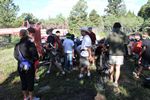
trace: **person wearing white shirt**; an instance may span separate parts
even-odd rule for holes
[[[89,65],[90,65],[89,61],[92,59],[91,52],[92,43],[91,39],[88,34],[89,33],[88,28],[84,27],[79,30],[81,30],[81,34],[83,37],[82,44],[81,42],[80,56],[80,67],[81,67],[80,71],[79,78],[82,78],[85,71],[86,74],[87,72],[87,76],[88,76],[92,75],[90,73]]]

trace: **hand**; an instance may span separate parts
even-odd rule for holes
[[[90,56],[88,57],[89,61],[92,61],[94,59],[92,58],[94,57]]]
[[[138,61],[138,64],[141,64],[141,56]]]

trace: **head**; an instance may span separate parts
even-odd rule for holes
[[[87,27],[83,27],[79,30],[81,31],[81,35],[84,36],[90,33]]]
[[[141,40],[141,35],[139,34],[135,34],[134,38],[136,38],[134,39],[138,41]]]
[[[116,32],[120,31],[121,25],[119,22],[115,22],[117,23],[114,23],[113,27],[113,31]]]
[[[92,32],[92,27],[88,27],[89,32]]]
[[[60,31],[56,31],[56,35],[59,36],[60,36]]]
[[[71,39],[71,35],[72,34],[68,33],[66,34],[66,38]]]
[[[46,32],[46,34],[51,35],[52,35],[52,33],[54,29],[52,28],[48,29]]]
[[[19,33],[19,37],[22,38],[27,38],[28,36],[28,31],[24,29],[21,29]]]
[[[142,36],[144,40],[145,39],[150,37],[150,27],[147,27],[145,30],[145,31]]]
[[[34,39],[34,36],[35,32],[36,32],[34,28],[31,27],[27,29],[29,33],[29,35],[28,36],[32,39]]]
[[[74,34],[71,34],[71,38],[74,42],[75,36]]]

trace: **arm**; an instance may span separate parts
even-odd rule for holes
[[[92,54],[91,47],[88,47],[87,50],[89,54],[89,55],[88,59],[91,60],[92,58]]]
[[[16,60],[19,60],[18,57],[19,56],[17,50],[17,44],[14,49],[14,56]]]

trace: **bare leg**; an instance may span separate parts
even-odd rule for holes
[[[58,69],[62,72],[64,72],[63,68],[61,66],[61,62],[60,64],[57,60],[55,63],[55,64]]]
[[[33,100],[33,92],[29,91],[29,96],[30,100]]]
[[[116,65],[115,69],[116,67],[115,79],[115,83],[118,84],[118,82],[120,75],[120,65]]]
[[[28,95],[27,91],[22,91],[24,98],[24,100],[26,100],[26,99]]]
[[[138,77],[141,73],[143,69],[142,65],[141,67],[140,65],[137,71],[137,72]]]
[[[113,82],[114,68],[114,65],[111,65],[110,68],[110,82]]]
[[[87,68],[87,76],[91,76],[90,69],[89,65]]]
[[[38,68],[36,68],[35,71],[35,79],[38,80],[39,78],[37,74],[38,70]]]

